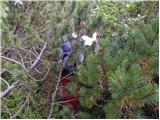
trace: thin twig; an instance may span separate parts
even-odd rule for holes
[[[40,71],[35,67],[34,69],[36,72],[40,74],[45,72],[45,70],[41,72],[42,71]]]
[[[27,73],[27,74],[32,80],[37,81],[43,81],[47,76],[50,70],[50,66],[47,70],[47,71],[43,78],[38,80],[38,79],[33,78],[30,74]]]
[[[10,117],[12,117],[12,115],[8,107],[3,104],[3,105],[7,111]]]
[[[68,74],[62,78],[60,79],[62,80],[68,77],[75,72],[72,72]]]
[[[56,55],[54,53],[46,50],[45,52],[49,54],[51,54]],[[40,50],[42,50],[40,48],[36,47],[34,48]]]
[[[40,41],[45,44],[46,42],[42,40],[38,34],[39,33],[34,32],[36,33],[33,33],[39,41]]]
[[[52,97],[52,102],[50,111],[48,117],[48,119],[50,119],[52,115],[54,103],[55,101],[55,99],[59,85],[61,80],[61,76],[63,69],[63,68],[65,64],[64,62],[60,71],[58,79],[55,90]]]
[[[7,86],[8,88],[10,86],[8,82],[2,78],[1,79]]]
[[[74,98],[69,100],[56,102],[53,104],[63,104],[77,99],[78,98]]]
[[[18,48],[20,49],[28,52],[32,54],[36,57],[38,57],[35,53],[27,49],[23,48]]]
[[[34,46],[33,49],[36,55],[38,55],[38,53],[35,48]]]
[[[29,99],[31,93],[29,93],[25,101],[18,111],[9,119],[11,119],[15,118],[21,111],[22,110]]]
[[[19,51],[19,55],[23,66],[26,68],[24,62],[24,60],[21,54],[20,53]]]

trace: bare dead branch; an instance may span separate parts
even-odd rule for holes
[[[59,85],[61,80],[61,76],[63,69],[63,68],[65,64],[64,62],[60,71],[58,79],[55,90],[52,97],[52,102],[51,107],[48,117],[49,120],[52,116],[53,108],[55,100],[55,99]]]
[[[2,58],[9,61],[13,62],[21,66],[24,70],[28,77],[30,77],[32,80],[37,81],[43,81],[46,77],[50,69],[50,66],[48,69],[46,73],[43,78],[38,80],[34,78],[29,74],[29,70],[27,70],[25,66],[21,63],[17,61],[10,58],[8,58],[4,56],[0,56],[0,58]]]
[[[13,89],[20,81],[21,80],[19,80],[15,81],[12,85],[9,85],[5,91],[1,92],[1,98],[0,96],[1,99],[9,94]]]
[[[47,48],[47,43],[45,43],[39,55],[30,68],[31,69],[33,69],[37,64],[41,58],[45,49]]]

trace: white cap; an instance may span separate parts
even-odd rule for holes
[[[73,34],[72,32],[72,37],[75,38],[79,37],[78,36],[75,32]]]
[[[94,32],[92,36],[94,40],[96,40],[98,33],[99,32]]]

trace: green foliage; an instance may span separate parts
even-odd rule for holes
[[[118,108],[120,108],[120,104],[116,101],[112,101],[108,103],[107,106],[104,107],[104,111],[106,112],[106,118],[114,119],[119,118],[121,118],[121,114],[122,114],[121,110]]]
[[[91,85],[95,83],[99,78],[99,76],[97,76],[98,69],[93,69],[96,68],[97,65],[95,63],[91,63],[92,59],[96,59],[95,58],[91,53],[90,57],[89,55],[88,58],[86,62],[86,64],[90,63],[88,64],[90,65],[84,65],[79,67],[80,72],[79,70],[80,77],[81,76],[83,76],[83,79],[80,79],[80,82],[82,82],[87,85]],[[87,73],[89,74],[86,74]]]
[[[72,82],[68,84],[67,87],[73,96],[77,96],[77,87],[78,87],[76,83]]]
[[[70,106],[65,106],[64,105],[63,110],[60,111],[60,113],[63,117],[64,119],[68,118],[66,119],[70,118],[68,119],[73,119],[73,117],[72,110]]]
[[[87,119],[85,118],[90,119],[90,115],[91,116],[89,113],[85,112],[80,112],[79,115],[80,119]]]
[[[156,104],[158,101],[157,93],[158,93],[157,89],[158,89],[156,84],[150,84],[152,85],[147,84],[147,82],[142,76],[140,69],[141,68],[136,65],[132,65],[130,69],[128,70],[127,71],[123,68],[118,67],[114,74],[111,75],[114,75],[110,77],[110,82],[111,90],[113,94],[112,95],[113,103],[112,104],[115,104],[114,101],[117,101],[117,103],[120,99],[122,102],[124,98],[129,96],[133,98],[131,102],[134,111],[135,108],[137,111],[137,107],[140,108],[146,103],[146,101],[150,103],[150,102]],[[114,107],[112,109],[114,108],[113,113],[114,113],[117,108]],[[120,107],[120,105],[118,109],[122,109]],[[124,103],[121,103],[121,107],[122,105]],[[116,119],[116,115],[112,117],[115,117]],[[111,110],[110,110],[111,113],[113,111]],[[145,94],[144,92],[145,90]],[[111,103],[109,104],[111,105]],[[134,117],[134,114],[133,115]]]
[[[101,95],[101,90],[99,86],[95,86],[95,88],[88,88],[82,87],[79,92],[80,96],[80,103],[83,107],[90,108],[94,106],[96,102],[96,101]]]
[[[158,104],[158,86],[154,83],[148,85],[148,81],[153,80],[153,76],[158,72],[158,66],[151,66],[154,64],[158,64],[157,58],[158,48],[158,44],[154,44],[154,42],[157,42],[157,34],[154,33],[152,26],[155,22],[155,18],[150,24],[146,24],[142,21],[137,22],[137,24],[132,28],[127,29],[129,32],[127,36],[126,41],[115,41],[116,36],[112,37],[110,41],[105,43],[104,41],[109,38],[103,39],[101,40],[102,51],[97,54],[92,54],[88,55],[87,59],[85,64],[80,67],[79,79],[82,83],[87,84],[92,83],[95,78],[98,79],[95,75],[101,78],[103,74],[98,71],[99,63],[105,64],[106,68],[106,73],[108,76],[109,90],[111,93],[112,99],[105,105],[104,109],[107,118],[122,118],[120,117],[129,118],[136,118],[139,116],[143,116],[142,107],[146,104]],[[88,88],[83,88],[80,90],[80,94],[87,94],[91,88],[87,89]],[[123,35],[123,30],[121,30],[121,25],[118,25],[117,32]],[[81,104],[87,103],[87,98],[80,98]],[[129,106],[132,112],[126,113],[127,110],[125,110],[126,106]],[[88,108],[92,104],[88,102]],[[101,57],[103,53],[105,56]],[[116,48],[113,47],[114,43]],[[146,31],[147,35],[146,37],[145,34]],[[87,104],[83,105],[87,107]],[[150,28],[150,32],[147,32],[149,30]],[[93,86],[96,88],[96,85]],[[138,27],[141,26],[141,28]],[[156,28],[157,29],[158,25]]]

